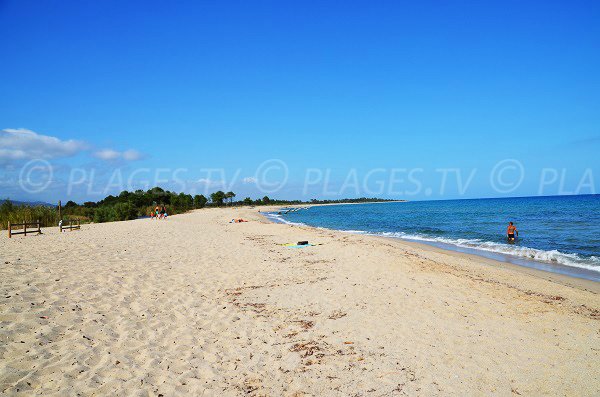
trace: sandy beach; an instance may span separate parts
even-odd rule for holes
[[[204,209],[158,221],[146,219],[82,226],[82,230],[60,234],[56,228],[45,230],[42,236],[0,236],[0,392],[7,395],[232,396],[382,396],[405,395],[591,396],[600,394],[600,286],[596,283],[513,266],[478,257],[396,240],[267,222],[255,209]],[[306,240],[317,245],[297,250],[281,245]],[[248,223],[228,223],[233,218],[247,218]]]

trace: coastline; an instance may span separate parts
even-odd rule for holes
[[[482,266],[487,266],[499,269],[503,269],[509,272],[515,272],[532,276],[566,286],[580,289],[592,292],[596,294],[600,294],[600,283],[589,279],[538,269],[531,267],[490,258],[478,253],[473,253],[463,252],[450,248],[445,248],[424,242],[414,241],[391,237],[364,234],[359,236],[383,240],[388,243],[397,244],[399,248],[408,246],[425,252],[429,252],[444,255],[458,259],[463,259],[468,258],[471,263],[475,262]],[[285,223],[278,223],[269,218],[261,211],[262,217],[266,222],[270,223],[286,225]],[[307,225],[288,224],[288,226],[292,226],[313,229],[317,232],[319,228]],[[342,236],[350,234],[354,234],[334,229],[324,229],[331,232],[338,233]],[[283,207],[274,205],[271,210],[276,211]]]
[[[561,274],[529,267],[485,257],[479,254],[474,254],[438,247],[425,243],[415,241],[401,240],[396,238],[373,236],[375,238],[380,238],[386,240],[390,240],[411,246],[424,251],[430,251],[439,254],[453,256],[459,258],[468,258],[470,262],[480,266],[484,266],[502,270],[524,274],[555,283],[574,288],[580,289],[598,294],[600,294],[600,283],[588,279]]]
[[[532,270],[531,274],[539,274],[540,277],[550,274],[560,276],[556,279],[561,279],[565,277],[572,279],[585,280],[587,286],[588,282],[600,284],[600,272],[589,269],[561,264],[557,264],[490,251],[481,250],[474,248],[470,248],[453,245],[449,243],[421,240],[413,240],[399,237],[379,236],[375,234],[363,233],[365,235],[387,239],[394,241],[400,241],[405,243],[416,244],[423,249],[429,249],[433,248],[447,252],[474,256],[502,266],[514,267],[518,270],[523,268]],[[298,226],[301,224],[288,221],[281,217],[270,217],[264,216],[269,222],[280,223],[288,223]],[[279,211],[283,208],[290,208],[293,206],[270,206],[268,211],[272,213]],[[347,231],[335,229],[327,229],[334,231],[345,233],[353,233]],[[333,205],[345,205],[345,203],[340,204],[330,204]],[[312,226],[303,224],[301,225],[311,227]]]
[[[0,392],[34,395],[67,393],[130,394],[285,395],[292,396],[341,394],[478,395],[595,395],[600,389],[596,365],[600,357],[600,339],[597,332],[600,309],[598,290],[580,280],[537,272],[420,244],[381,237],[357,235],[317,228],[271,223],[253,208],[214,208],[169,217],[166,221],[139,220],[87,225],[80,231],[62,233],[50,228],[42,235],[9,239],[0,235],[0,293],[0,338],[5,346],[0,359]],[[317,245],[293,250],[282,245],[305,239]],[[244,218],[250,222],[228,223],[232,218]]]

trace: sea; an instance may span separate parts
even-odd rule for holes
[[[285,209],[265,214],[273,221],[339,230],[350,233],[365,234],[420,242],[443,248],[482,256],[519,265],[600,282],[600,195],[561,196],[446,200],[433,201],[393,202],[347,205],[308,206],[303,209],[289,212]],[[513,221],[519,232],[517,240],[513,243],[507,241],[506,232],[509,221]]]

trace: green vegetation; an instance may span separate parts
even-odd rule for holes
[[[110,195],[98,202],[86,202],[80,205],[70,200],[62,206],[62,220],[80,220],[84,222],[97,222],[97,223],[129,220],[148,215],[157,206],[165,206],[168,214],[176,214],[203,207],[207,204],[207,198],[202,195],[191,196],[189,194],[170,192],[157,187],[147,191],[140,190],[133,192],[123,191],[117,196]],[[40,220],[42,227],[54,226],[58,225],[59,219],[58,207],[21,205],[14,205],[8,199],[0,205],[0,228],[6,228],[9,221],[13,223]]]
[[[210,195],[212,203],[217,206],[222,206],[226,197],[226,194],[222,191],[218,191],[216,192],[215,192]]]
[[[232,201],[237,195],[233,192],[218,191],[210,194],[210,201],[203,195],[192,196],[188,194],[166,191],[159,187],[156,187],[147,191],[139,190],[133,192],[123,191],[117,196],[110,195],[98,202],[85,202],[81,205],[69,200],[62,208],[62,220],[80,220],[84,222],[94,222],[98,223],[129,220],[148,215],[156,206],[165,207],[169,215],[182,213],[195,209],[199,209],[207,206],[276,205],[311,204],[349,203],[392,201],[383,199],[371,198],[346,199],[338,200],[313,200],[305,202],[298,200],[293,201],[272,199],[267,196],[253,200],[249,196],[240,201]],[[6,228],[8,222],[15,223],[40,220],[42,227],[54,226],[58,225],[59,219],[58,207],[39,205],[16,205],[7,200],[0,204],[0,228]]]
[[[147,191],[139,190],[133,192],[125,191],[121,192],[118,196],[109,195],[104,199],[96,203],[92,202],[86,202],[82,205],[78,205],[70,200],[64,207],[63,212],[65,216],[82,216],[99,223],[105,222],[129,220],[144,216],[148,216],[156,206],[160,207],[164,206],[170,215],[186,212],[190,210],[204,207],[208,200],[202,195],[197,195],[193,197],[189,194],[166,191],[159,187],[156,187]]]
[[[18,206],[13,204],[7,200],[0,205],[0,229],[6,229],[9,221],[14,224],[26,221],[35,221],[39,220],[43,226],[52,225],[58,225],[58,212],[56,208],[45,206],[34,206],[20,205]]]

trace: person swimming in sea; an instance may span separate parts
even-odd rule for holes
[[[514,226],[513,222],[509,222],[509,224],[507,230],[507,238],[509,242],[513,242],[515,241],[515,237],[518,237],[518,231],[516,227],[517,226]]]

